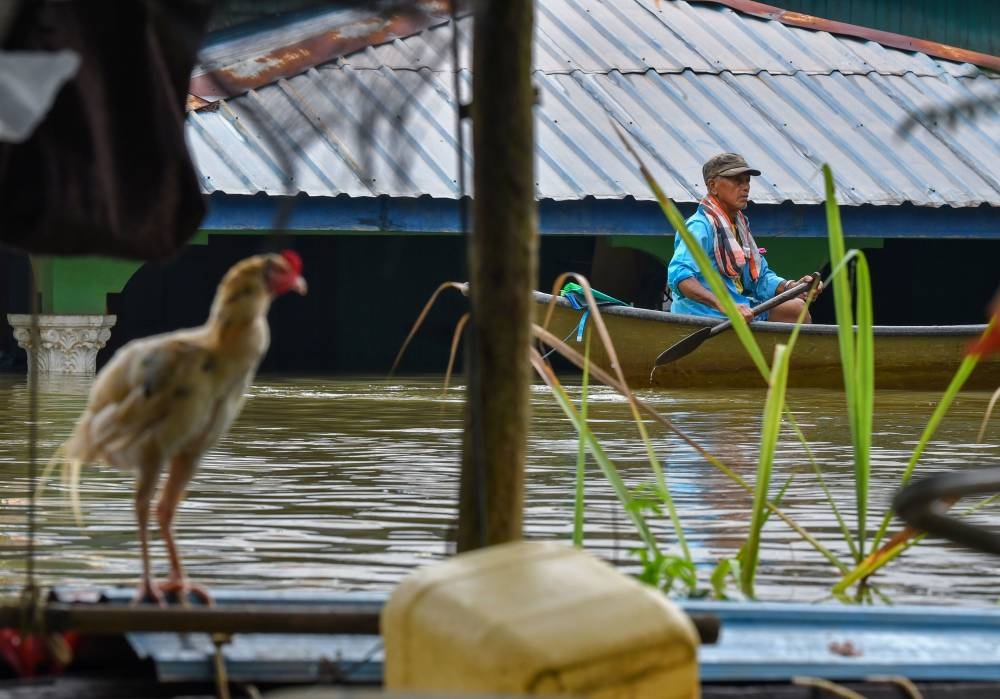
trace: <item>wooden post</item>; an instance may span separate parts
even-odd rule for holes
[[[531,77],[531,53],[533,30],[533,0],[480,0],[474,4],[473,93],[474,201],[469,253],[471,317],[468,338],[468,390],[457,547],[458,552],[519,539],[522,532],[523,487],[531,369],[528,360],[532,312],[530,294],[537,281],[537,222],[534,189],[533,87]]]

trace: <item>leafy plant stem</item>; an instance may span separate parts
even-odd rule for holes
[[[786,402],[785,411],[786,419],[806,451],[809,463],[814,474],[837,522],[842,535],[850,550],[851,554],[855,561],[861,560],[852,535],[826,482],[821,469],[800,427],[788,407]]]
[[[937,405],[922,433],[920,439],[909,460],[901,477],[901,485],[906,485],[912,476],[917,463],[927,445],[930,441],[960,390],[978,362],[978,355],[970,354],[965,357]],[[873,548],[877,549],[888,528],[893,512],[890,507],[884,515],[873,543]]]
[[[591,316],[592,322],[605,349],[609,362],[617,376],[616,384],[621,387],[619,391],[627,400],[655,476],[660,496],[667,506],[673,527],[686,562],[694,565],[682,526],[667,485],[666,480],[653,446],[649,438],[637,405],[637,400],[625,381],[617,354],[601,314],[593,296],[589,281],[581,275],[573,273],[564,273],[557,278],[553,285],[554,289],[560,287],[566,278],[574,278],[583,290]],[[550,319],[554,298],[545,317],[545,324]],[[566,347],[565,343],[560,342],[556,347],[560,346]]]
[[[741,589],[748,598],[754,598],[754,582],[759,561],[760,537],[766,517],[769,490],[774,462],[775,450],[781,426],[781,419],[786,389],[789,363],[789,354],[785,345],[778,344],[775,348],[770,384],[765,404],[753,507],[747,543],[741,569]]]
[[[644,444],[657,481],[658,494],[667,507],[668,513],[684,559],[688,562],[693,564],[693,560],[676,507],[666,481],[665,475],[656,455],[636,402],[632,401],[630,406]],[[587,359],[585,363],[590,363]]]
[[[867,511],[870,476],[870,451],[874,396],[873,317],[872,313],[870,279],[867,262],[863,254],[855,250],[845,252],[844,236],[832,173],[828,163],[822,166],[825,189],[830,259],[835,311],[848,417],[854,451],[855,487],[857,518],[857,558],[863,558],[867,536]],[[857,327],[855,328],[851,292],[846,263],[852,258],[858,260],[855,267],[857,288]]]
[[[616,495],[635,525],[640,537],[647,548],[655,554],[659,552],[658,545],[639,509],[632,506],[632,498],[617,469],[585,422],[581,418],[580,414],[550,367],[533,347],[530,351],[531,362],[539,375],[551,389],[558,403],[577,431],[586,442],[588,448],[607,479]]]
[[[583,534],[585,503],[586,442],[581,433],[579,437],[576,469],[574,511],[573,545],[579,548],[583,548]],[[585,334],[585,365],[582,376],[580,418],[582,423],[587,424],[587,403],[589,379],[589,372],[587,368],[589,362],[591,335],[589,326]]]
[[[742,477],[688,436],[679,428],[649,405],[636,399],[640,409],[655,421],[659,423],[696,451],[699,455],[738,485],[749,494],[753,495],[753,489]],[[786,514],[772,502],[768,502],[768,508],[803,539],[842,573],[846,574],[850,569],[805,529]],[[566,344],[558,337],[539,325],[534,325],[534,332],[537,338],[547,345],[556,348],[561,355],[579,368],[583,367],[585,358]],[[602,383],[620,392],[626,390],[619,382],[608,373],[596,365],[590,364],[591,375]]]
[[[877,550],[841,579],[833,589],[834,594],[840,594],[847,590],[852,584],[868,577],[882,567],[898,557],[907,550],[924,539],[926,535],[910,530],[911,534],[909,538],[902,539],[889,547],[882,550]],[[960,516],[967,516],[1000,499],[1000,493],[989,497],[963,511]]]

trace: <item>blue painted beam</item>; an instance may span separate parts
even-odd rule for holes
[[[215,232],[245,233],[267,231],[275,228],[279,215],[288,216],[283,229],[303,234],[357,233],[372,234],[459,234],[458,206],[455,200],[420,198],[285,197],[212,194],[208,199],[209,210],[201,228]],[[845,234],[851,237],[981,239],[1000,240],[1000,208],[984,206],[963,209],[865,205],[840,208]],[[600,200],[589,199],[566,201],[543,200],[539,206],[540,230],[544,235],[663,235],[672,231],[656,203],[631,199]],[[756,236],[817,238],[826,236],[825,210],[821,205],[751,205],[747,210]],[[692,212],[695,205],[687,204],[680,207],[685,214]]]
[[[875,675],[898,675],[915,681],[1000,682],[1000,608],[917,607],[871,607],[824,604],[731,602],[678,600],[687,613],[716,615],[721,623],[719,642],[699,648],[700,675],[703,682],[785,682],[796,676],[807,675],[836,680],[860,680]],[[268,634],[239,634],[224,651],[231,678],[249,682],[314,682],[333,675],[350,680],[376,682],[381,678],[383,657],[378,636],[282,636],[280,643]],[[207,634],[130,633],[128,639],[138,656],[155,662],[159,679],[174,681],[211,681],[214,647]],[[386,593],[295,593],[212,590],[219,606],[246,604],[319,605],[384,605]],[[131,599],[132,589],[116,589],[103,592],[105,599],[121,602]]]
[[[721,626],[719,643],[701,647],[699,657],[702,682],[786,681],[795,676],[811,676],[834,680],[860,680],[872,676],[903,676],[915,681],[1000,681],[1000,610],[989,608],[972,609],[929,605],[925,607],[873,607],[826,604],[681,601],[681,606],[689,613],[718,615]]]

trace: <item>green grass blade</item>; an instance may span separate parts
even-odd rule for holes
[[[551,389],[554,397],[579,434],[583,437],[590,452],[628,515],[632,519],[642,541],[653,554],[659,553],[658,544],[639,508],[633,506],[631,494],[613,463],[580,415],[569,396],[550,368],[535,350],[531,350],[531,360],[537,372]]]
[[[657,492],[660,498],[666,506],[670,520],[682,552],[683,559],[689,564],[693,566],[693,560],[680,519],[667,482],[664,471],[655,453],[655,449],[649,436],[644,422],[640,414],[637,401],[633,399],[629,404],[642,441],[645,447],[657,485]]]
[[[853,431],[855,438],[855,487],[857,514],[857,537],[858,557],[863,558],[865,554],[865,543],[867,539],[867,514],[871,475],[870,459],[874,408],[874,344],[872,298],[869,268],[865,256],[858,251],[852,251],[856,257],[855,272],[857,303],[857,315],[854,400],[856,425]]]
[[[686,561],[693,565],[685,535],[668,489],[665,476],[648,435],[635,396],[625,382],[617,355],[599,308],[595,301],[589,281],[581,275],[574,273],[565,273],[557,277],[553,292],[567,278],[572,277],[582,287],[591,315],[591,321],[596,330],[611,365],[618,378],[619,390],[628,401],[630,409],[644,445],[662,497],[669,509],[672,523]],[[546,323],[550,316],[555,298],[549,303],[549,310],[546,314]],[[556,348],[560,345],[550,345]]]
[[[846,252],[843,232],[832,172],[827,164],[822,167],[825,187],[829,246],[835,311],[848,417],[854,454],[856,508],[857,512],[857,558],[863,558],[867,536],[867,515],[870,479],[870,452],[874,396],[873,321],[870,280],[867,262],[861,251]],[[855,270],[858,320],[856,330],[847,263],[851,258],[856,260]]]
[[[951,406],[965,382],[978,363],[979,355],[966,355],[941,398],[926,426],[901,478],[901,485],[906,485],[911,478],[917,462],[939,426],[941,421]]]
[[[682,552],[683,559],[689,564],[693,566],[693,560],[679,516],[668,485],[664,471],[655,453],[655,449],[649,435],[641,415],[637,399],[630,395],[629,405],[641,439],[645,447],[648,459],[656,479],[658,495],[667,507],[669,517]]]
[[[765,405],[759,458],[750,528],[741,571],[741,589],[748,598],[754,598],[754,581],[759,560],[760,538],[766,515],[775,451],[782,424],[781,420],[785,398],[790,355],[785,345],[778,344],[775,348],[772,371]]]
[[[693,558],[686,540],[686,536],[670,491],[665,482],[659,490],[659,494],[664,503],[667,507],[669,517],[682,552],[683,559],[687,562],[693,565]]]
[[[807,457],[818,480],[821,488],[841,531],[843,538],[847,543],[852,555],[856,560],[860,560],[855,543],[848,527],[826,483],[819,466],[805,436],[799,426],[786,401],[784,411],[785,417],[792,429],[797,439],[806,451]],[[787,351],[791,357],[808,307],[808,303],[800,313],[792,332],[789,337],[787,345]]]
[[[881,555],[877,560],[863,562],[843,577],[833,589],[835,595],[843,594],[851,585],[873,574],[878,570],[897,558],[905,552],[925,539],[928,534],[918,534],[911,539],[901,542]],[[959,517],[965,517],[1000,499],[1000,494],[995,494],[972,506],[960,513]]]
[[[805,449],[810,466],[831,509],[845,542],[846,542],[855,561],[860,560],[852,535],[826,482],[819,464],[814,455],[802,430],[786,402],[785,413],[785,418],[795,434],[797,439]]]
[[[906,485],[912,476],[918,461],[927,445],[933,437],[940,423],[971,373],[975,368],[979,359],[978,355],[970,354],[964,358],[928,421],[901,477],[901,485]],[[886,511],[874,540],[873,549],[877,549],[888,528],[893,512],[891,508]]]
[[[845,245],[839,209],[831,169],[824,163],[822,170],[824,178],[826,199],[825,206],[827,218],[829,255],[830,255],[832,292],[834,297],[835,314],[838,328],[838,335],[845,389],[853,383],[854,370],[853,333],[853,315],[847,268],[842,263],[845,257]],[[848,400],[849,411],[851,406]]]
[[[840,529],[841,533],[855,560],[861,560],[851,533],[826,483],[821,470],[807,440],[786,401],[784,408],[784,414],[797,439],[805,450],[812,469],[818,480],[821,488]],[[786,352],[791,357],[803,323],[805,315],[808,310],[808,304],[803,308],[798,317],[794,328],[788,339]],[[778,505],[785,491],[791,482],[794,473],[786,482],[773,502]]]
[[[579,548],[583,548],[583,537],[585,506],[586,447],[586,442],[581,434],[578,441],[578,448],[576,468],[574,507],[573,545]],[[583,424],[587,424],[587,418],[589,375],[589,363],[591,336],[591,330],[589,324],[585,332],[585,341],[584,350],[585,364],[582,374],[580,419]]]
[[[856,425],[854,392],[855,386],[855,373],[854,324],[850,283],[846,261],[844,237],[832,174],[828,165],[824,164],[822,169],[824,178],[826,198],[825,206],[827,217],[829,253],[830,257],[832,290],[834,298],[835,315],[838,329],[838,340],[847,407],[849,425],[853,434]]]
[[[787,477],[775,496],[771,499],[769,503],[765,503],[765,511],[763,517],[763,522],[765,525],[774,511],[772,507],[779,507],[783,499],[795,478],[797,471],[793,470]],[[743,556],[743,547],[741,547],[739,558]]]
[[[740,579],[740,572],[741,568],[738,556],[736,557],[719,560],[712,572],[710,576],[710,582],[713,598],[719,600],[726,600],[730,598],[726,593],[727,583],[731,577],[738,586]]]

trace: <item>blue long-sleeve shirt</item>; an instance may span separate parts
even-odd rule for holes
[[[697,301],[685,297],[678,291],[678,284],[684,280],[693,277],[706,288],[710,288],[688,247],[680,235],[675,233],[674,253],[667,267],[668,284],[673,298],[670,311],[684,314],[726,317],[721,312]],[[743,291],[739,291],[734,280],[722,274],[730,295],[735,303],[753,306],[774,296],[778,286],[786,280],[772,272],[761,256],[761,269],[757,281],[751,281],[748,271],[750,266],[744,266],[741,275]],[[686,222],[687,227],[708,256],[714,269],[719,272],[713,249],[713,226],[701,206]]]

